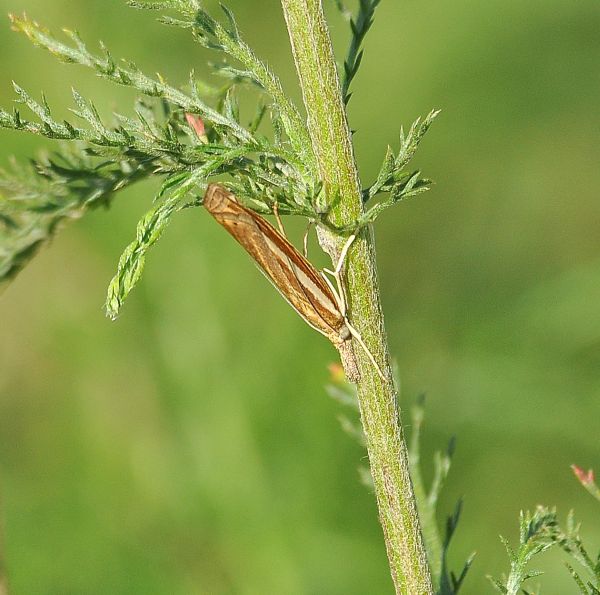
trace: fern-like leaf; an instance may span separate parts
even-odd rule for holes
[[[517,595],[523,588],[523,584],[528,580],[541,574],[541,572],[527,569],[532,558],[544,552],[556,544],[559,533],[556,511],[543,507],[538,507],[533,514],[529,512],[520,514],[519,533],[519,544],[518,549],[514,550],[506,539],[502,538],[510,560],[510,571],[508,577],[501,581],[488,576],[488,578],[497,590],[508,595]]]
[[[347,105],[350,100],[351,94],[349,90],[352,82],[356,76],[360,67],[363,56],[362,46],[365,38],[373,23],[376,9],[381,0],[360,0],[358,13],[355,19],[351,17],[350,22],[352,36],[347,56],[344,62],[344,74],[342,84],[342,90],[344,101]],[[348,13],[341,1],[338,6],[343,15]]]
[[[194,0],[180,0],[180,1],[160,3],[152,2],[147,3],[135,1],[129,3],[132,7],[163,11],[168,9],[177,11],[181,18],[177,20],[163,17],[162,22],[191,30],[196,41],[208,49],[220,51],[245,66],[242,72],[227,65],[227,71],[243,78],[250,78],[271,97],[278,112],[295,154],[299,156],[307,171],[313,174],[317,171],[310,139],[304,122],[297,108],[285,94],[280,81],[267,64],[260,60],[242,37],[233,14],[226,6],[221,6],[229,25],[225,26],[215,19]]]
[[[173,215],[184,206],[184,192],[174,192],[167,198],[160,202],[138,222],[135,240],[127,246],[120,258],[116,275],[112,279],[109,285],[106,302],[106,313],[112,320],[116,319],[125,300],[138,282],[144,269],[147,254],[150,248],[159,240],[169,223]]]

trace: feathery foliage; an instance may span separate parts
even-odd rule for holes
[[[253,82],[270,95],[273,102],[273,109],[277,110],[286,134],[294,151],[311,170],[311,174],[316,171],[310,140],[304,123],[297,108],[286,96],[278,78],[265,63],[260,60],[242,38],[233,13],[223,5],[221,5],[228,23],[227,27],[223,25],[202,8],[196,0],[169,0],[165,2],[140,2],[136,0],[129,0],[128,4],[135,8],[154,10],[173,10],[179,17],[162,16],[159,20],[164,23],[191,30],[195,40],[206,48],[220,52],[242,65],[243,70],[227,63],[214,66],[219,74],[239,80],[248,80]]]
[[[363,191],[363,199],[365,204],[381,193],[389,194],[388,198],[367,210],[364,216],[364,222],[372,222],[386,209],[404,199],[424,192],[430,189],[431,180],[422,179],[419,171],[406,171],[406,167],[414,156],[424,136],[439,113],[439,110],[432,110],[422,122],[419,117],[413,124],[406,135],[402,127],[400,133],[400,143],[398,154],[394,154],[393,149],[389,146],[379,173],[374,183],[368,188]]]
[[[600,553],[594,559],[587,551],[580,536],[580,525],[575,523],[573,512],[568,514],[565,531],[560,527],[556,511],[540,506],[533,513],[521,511],[519,529],[519,548],[515,551],[506,539],[501,536],[510,560],[510,572],[501,580],[488,577],[497,591],[505,595],[534,595],[524,588],[524,583],[530,579],[542,575],[539,571],[528,569],[533,557],[557,545],[575,562],[582,567],[582,571],[577,571],[572,563],[564,562],[582,595],[600,595]],[[457,528],[462,510],[462,500],[458,501],[452,514],[447,518],[443,540],[436,519],[439,496],[449,472],[454,451],[455,441],[451,439],[445,452],[438,451],[434,455],[434,475],[428,491],[425,487],[420,456],[421,432],[425,413],[424,406],[425,400],[423,394],[411,408],[409,458],[412,479],[430,566],[437,595],[458,595],[475,558],[475,552],[469,556],[460,573],[456,574],[448,568],[448,550]],[[332,365],[331,370],[331,380],[326,389],[330,397],[342,405],[348,412],[339,414],[340,424],[343,430],[361,445],[365,445],[365,438],[358,419],[359,411],[356,388],[347,382],[340,366]],[[587,490],[595,495],[593,471],[585,472],[574,466],[574,473]],[[368,468],[361,466],[359,472],[362,481],[369,489],[373,485]]]
[[[580,534],[580,525],[575,523],[573,511],[568,514],[565,531],[560,527],[555,510],[539,506],[533,514],[520,512],[519,546],[516,552],[505,538],[501,538],[504,544],[510,560],[510,570],[508,575],[501,580],[488,577],[497,591],[506,595],[516,595],[521,591],[526,595],[530,593],[522,587],[526,581],[543,573],[527,569],[533,557],[546,551],[555,545],[559,547],[584,569],[585,575],[577,571],[570,562],[564,563],[582,595],[600,595],[600,553],[594,558],[589,554],[582,541]],[[600,500],[600,491],[595,483],[593,470],[586,472],[573,464],[572,469],[580,482],[590,493]]]
[[[453,513],[446,520],[444,538],[442,539],[437,520],[438,500],[449,472],[455,445],[454,437],[450,440],[445,452],[437,451],[433,458],[434,475],[428,491],[422,476],[422,468],[420,451],[421,439],[421,432],[425,414],[425,398],[422,394],[411,408],[409,457],[410,469],[430,567],[437,595],[458,595],[476,554],[471,554],[458,575],[449,570],[447,560],[449,547],[459,522],[462,509],[462,501],[458,501]],[[338,416],[342,429],[362,446],[365,446],[365,437],[358,419],[359,412],[358,399],[355,386],[347,382],[340,366],[331,365],[331,382],[326,386],[327,394],[349,411]],[[358,470],[362,482],[371,489],[373,485],[368,468],[362,465]]]
[[[23,166],[13,161],[9,170],[0,170],[0,281],[13,279],[43,244],[49,240],[63,221],[81,217],[87,209],[109,206],[116,192],[149,175],[153,166],[150,160],[137,159],[133,156],[118,161],[93,159],[78,145],[73,145],[52,156],[44,156]]]
[[[62,142],[56,150],[24,166],[13,163],[9,171],[0,171],[0,282],[12,279],[65,221],[80,217],[95,206],[109,206],[117,192],[139,180],[156,176],[162,183],[155,203],[138,224],[134,241],[126,247],[108,291],[107,312],[114,319],[141,275],[148,249],[156,243],[175,214],[187,207],[200,205],[204,188],[212,176],[223,180],[246,205],[260,213],[271,213],[276,203],[280,214],[301,215],[341,233],[348,233],[374,221],[383,210],[404,198],[426,191],[430,184],[417,173],[404,170],[437,112],[432,112],[423,123],[417,121],[406,136],[402,131],[398,156],[390,149],[375,183],[364,191],[365,202],[385,193],[390,196],[369,207],[362,218],[346,228],[334,228],[327,219],[331,205],[325,205],[308,131],[301,113],[285,93],[278,78],[244,41],[232,12],[223,6],[224,24],[214,18],[195,0],[166,0],[162,2],[129,1],[132,7],[160,11],[162,23],[189,30],[197,42],[225,58],[213,69],[225,82],[215,88],[196,78],[192,70],[186,89],[169,84],[162,75],[148,76],[131,61],[117,60],[102,43],[98,53],[92,51],[76,32],[66,30],[64,41],[28,17],[11,16],[12,27],[62,62],[84,66],[111,83],[130,88],[138,95],[132,114],[115,113],[109,122],[103,120],[95,104],[73,88],[74,121],[57,119],[43,95],[39,100],[15,83],[16,102],[34,116],[27,119],[17,107],[12,112],[0,108],[0,127],[34,134]],[[347,60],[345,90],[357,73],[362,56],[361,46],[380,0],[361,1],[357,18],[351,21],[353,36]],[[250,84],[260,92],[255,114],[244,124],[236,101],[239,88]],[[268,118],[270,135],[261,132]]]
[[[566,562],[565,564],[569,572],[575,581],[579,590],[582,595],[600,595],[600,553],[594,558],[589,554],[582,541],[580,534],[580,524],[575,523],[573,511],[571,511],[567,518],[566,530],[559,533],[557,537],[557,545],[582,567],[588,578],[576,570],[572,564]]]
[[[101,203],[108,206],[115,192],[133,182],[151,176],[163,177],[163,194],[176,193],[177,199],[167,198],[164,202],[165,211],[154,209],[139,223],[135,249],[130,244],[121,259],[117,275],[109,287],[108,312],[113,318],[140,275],[147,250],[160,236],[156,224],[163,231],[173,214],[185,203],[184,196],[201,190],[210,176],[235,175],[231,188],[260,212],[270,212],[274,203],[278,203],[280,212],[314,216],[312,201],[319,188],[306,173],[307,169],[291,149],[278,110],[261,103],[247,128],[241,124],[235,98],[235,89],[240,77],[231,77],[216,95],[216,108],[210,107],[198,94],[200,86],[192,73],[188,93],[172,87],[161,77],[148,77],[132,63],[117,63],[103,46],[101,56],[94,55],[76,33],[67,32],[72,44],[64,44],[32,20],[12,16],[13,28],[26,34],[37,45],[46,49],[63,62],[88,66],[103,78],[130,87],[150,99],[136,102],[134,118],[116,113],[111,124],[104,123],[93,103],[74,90],[75,115],[85,126],[55,119],[45,97],[38,101],[16,84],[17,101],[30,110],[36,119],[26,120],[16,108],[12,113],[0,109],[0,127],[28,132],[59,141],[76,141],[76,148],[64,148],[25,167],[14,164],[11,171],[0,172],[0,277],[5,280],[13,278],[45,240],[49,239],[63,220],[81,216],[86,209]],[[272,141],[256,133],[266,113],[270,113],[274,129],[282,131]],[[202,140],[186,122],[185,114],[197,114],[206,129],[206,137]],[[188,204],[200,203],[190,197]]]
[[[349,90],[352,82],[356,76],[361,65],[364,54],[362,47],[366,36],[373,24],[375,12],[381,0],[359,0],[359,8],[356,18],[353,18],[345,6],[340,0],[336,0],[336,4],[343,16],[349,20],[352,36],[347,55],[343,66],[344,70],[342,84],[342,92],[344,101],[347,106],[352,96]]]
[[[590,556],[580,537],[580,525],[575,523],[573,511],[568,514],[565,530],[561,529],[557,519],[556,511],[539,506],[533,514],[520,512],[519,546],[516,553],[506,539],[502,539],[509,557],[511,566],[508,576],[501,580],[488,577],[497,591],[506,595],[516,595],[521,591],[526,595],[530,593],[522,587],[526,581],[543,573],[527,569],[533,557],[546,551],[555,545],[559,547],[582,567],[588,578],[577,571],[571,563],[565,561],[565,565],[582,595],[600,595],[600,552],[595,559]]]
[[[374,222],[385,210],[408,198],[416,196],[430,190],[432,181],[421,177],[421,171],[407,171],[406,167],[415,154],[424,136],[441,110],[432,110],[422,122],[420,117],[414,122],[407,133],[401,127],[400,134],[400,144],[397,155],[389,145],[380,170],[374,183],[362,191],[363,201],[367,208],[361,217],[354,224],[341,228],[336,229],[341,233],[352,232]],[[388,196],[378,202],[372,200],[384,193]]]
[[[176,192],[157,204],[152,210],[147,213],[137,225],[136,236],[135,240],[129,244],[121,256],[118,265],[118,270],[109,285],[106,303],[107,314],[112,318],[116,318],[123,303],[126,298],[137,283],[143,271],[147,252],[160,238],[174,214],[183,208],[182,197],[184,192]]]
[[[443,541],[437,522],[437,511],[439,497],[449,473],[455,448],[455,438],[451,438],[445,451],[436,451],[434,455],[434,474],[429,489],[426,488],[422,473],[420,446],[421,442],[421,432],[425,414],[425,396],[421,395],[411,409],[411,434],[409,446],[409,459],[413,483],[417,500],[424,538],[437,595],[455,595],[459,593],[476,554],[471,554],[458,575],[449,569],[447,560],[449,547],[459,522],[462,509],[462,500],[458,501],[452,514],[447,518]]]
[[[530,593],[523,588],[523,584],[528,580],[543,574],[539,571],[528,570],[528,566],[534,556],[542,553],[555,545],[559,531],[556,511],[539,506],[532,515],[529,511],[520,513],[519,534],[519,546],[516,552],[511,546],[506,538],[500,537],[510,558],[510,573],[503,581],[488,577],[497,591],[506,595],[517,595],[522,589],[525,594]]]

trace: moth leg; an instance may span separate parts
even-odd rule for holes
[[[308,258],[308,239],[311,228],[314,222],[309,220],[303,239],[303,254],[305,258]]]
[[[280,217],[279,212],[278,202],[274,202],[272,207],[275,218],[279,228],[280,233],[287,239],[287,237]]]
[[[322,275],[332,292],[336,300],[339,309],[344,319],[346,327],[354,339],[356,339],[359,344],[375,368],[381,380],[385,382],[386,379],[381,369],[377,363],[374,357],[364,342],[361,335],[350,323],[347,317],[347,306],[343,284],[341,282],[340,272],[326,271],[333,275],[337,283],[337,290],[333,285],[327,276],[323,272]]]
[[[351,326],[346,318],[346,325],[351,335],[355,338],[362,348],[377,371],[378,374],[382,381],[387,381],[381,369],[377,363],[374,357],[364,342],[361,335],[355,328]]]
[[[348,239],[344,245],[340,254],[335,270],[332,270],[325,268],[323,270],[333,276],[337,280],[339,277],[349,250],[351,246],[356,239],[358,233],[354,232]]]
[[[335,279],[337,287],[337,291],[334,291],[340,311],[344,317],[346,317],[347,305],[344,287],[341,278],[341,272],[348,252],[352,244],[356,240],[357,234],[355,231],[348,239],[344,245],[340,254],[335,270],[324,268],[323,271],[331,275]],[[323,274],[332,289],[331,285],[325,276]]]
[[[335,271],[334,275],[339,275],[343,266],[348,252],[351,246],[355,240],[358,234],[355,231],[348,239],[344,245],[341,252]]]
[[[340,312],[344,318],[346,326],[352,336],[359,344],[377,371],[380,378],[385,382],[386,379],[381,369],[358,331],[349,322],[347,316],[347,305],[344,286],[341,279],[341,272],[349,250],[358,235],[355,231],[348,239],[343,247],[337,264],[335,270],[322,269],[336,280],[337,290],[334,289],[331,283],[325,275],[323,275],[335,296]]]

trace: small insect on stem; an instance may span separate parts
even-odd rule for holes
[[[364,350],[380,375],[384,379],[380,368],[358,332],[349,323],[346,313],[346,302],[341,281],[341,271],[345,257],[355,236],[351,236],[345,246],[335,271],[326,271],[333,276],[338,286],[337,291],[326,276],[318,271],[290,242],[265,219],[237,202],[236,197],[220,184],[210,184],[207,189],[203,203],[206,209],[234,238],[248,252],[262,272],[307,324],[328,338],[338,350],[348,340],[354,337]]]

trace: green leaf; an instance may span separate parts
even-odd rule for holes
[[[420,194],[429,190],[431,186],[431,181],[425,178],[421,178],[420,172],[416,171],[411,173],[405,170],[406,166],[414,156],[421,141],[435,118],[439,114],[439,110],[432,110],[422,123],[419,117],[413,124],[406,136],[401,129],[399,153],[395,155],[392,148],[388,146],[384,160],[375,182],[368,188],[363,191],[363,201],[368,202],[380,193],[388,193],[389,197],[368,209],[357,223],[358,228],[375,221],[382,212],[402,200]]]
[[[87,47],[76,33],[66,31],[76,47],[67,45],[59,41],[47,30],[25,16],[19,17],[11,15],[14,30],[23,32],[32,40],[34,44],[48,50],[62,61],[84,65],[93,69],[101,76],[118,84],[134,88],[144,95],[163,99],[189,112],[201,114],[206,120],[214,125],[227,129],[234,137],[243,142],[248,143],[253,141],[251,134],[237,123],[228,119],[196,97],[192,98],[181,91],[169,85],[161,78],[155,78],[145,75],[132,62],[125,66],[119,65],[110,57],[107,50],[103,47],[104,57],[99,57],[90,52]],[[33,103],[28,103],[29,107],[35,110],[39,108]],[[42,120],[42,115],[38,114]]]
[[[362,44],[374,21],[375,11],[381,0],[360,0],[358,13],[355,19],[350,18],[350,23],[352,36],[346,59],[344,62],[344,75],[342,83],[342,92],[345,103],[348,104],[351,97],[349,90],[350,86],[360,67],[363,56]],[[348,12],[340,1],[336,1],[338,7],[345,17]]]
[[[489,576],[486,577],[489,579],[493,586],[498,592],[506,595],[508,592],[507,588],[499,581]]]
[[[137,225],[136,239],[127,246],[120,258],[116,275],[112,279],[109,285],[106,302],[106,313],[112,320],[116,319],[125,300],[136,285],[141,277],[143,271],[148,250],[158,241],[169,224],[173,215],[183,207],[183,193],[176,192],[148,212]]]
[[[52,238],[63,222],[81,217],[87,210],[110,204],[115,193],[135,182],[151,175],[151,165],[131,157],[127,160],[100,162],[86,154],[82,147],[76,145],[47,157],[33,161],[26,167],[13,162],[11,170],[0,170],[0,254],[0,283],[11,281],[45,243]]]
[[[494,581],[494,583],[502,586],[508,595],[516,595],[522,588],[524,582],[540,574],[538,571],[527,568],[533,557],[549,549],[558,543],[559,531],[556,516],[556,511],[543,507],[538,507],[533,514],[529,512],[520,514],[519,527],[519,549],[513,549],[505,538],[501,538],[507,550],[510,561],[510,571],[505,581]]]
[[[581,594],[584,595],[589,595],[590,593],[582,580],[578,574],[570,564],[566,563],[566,566],[569,572],[576,583],[578,587]]]
[[[271,97],[288,139],[299,162],[308,175],[316,176],[317,169],[306,125],[298,109],[284,92],[280,81],[267,64],[260,60],[242,37],[232,12],[222,5],[229,27],[223,25],[192,0],[182,0],[164,5],[153,3],[146,7],[143,3],[135,3],[138,6],[161,10],[168,8],[176,10],[182,17],[181,26],[192,30],[196,41],[206,48],[222,52],[242,64],[245,69],[239,70],[228,66],[221,70],[245,78],[250,78]]]

